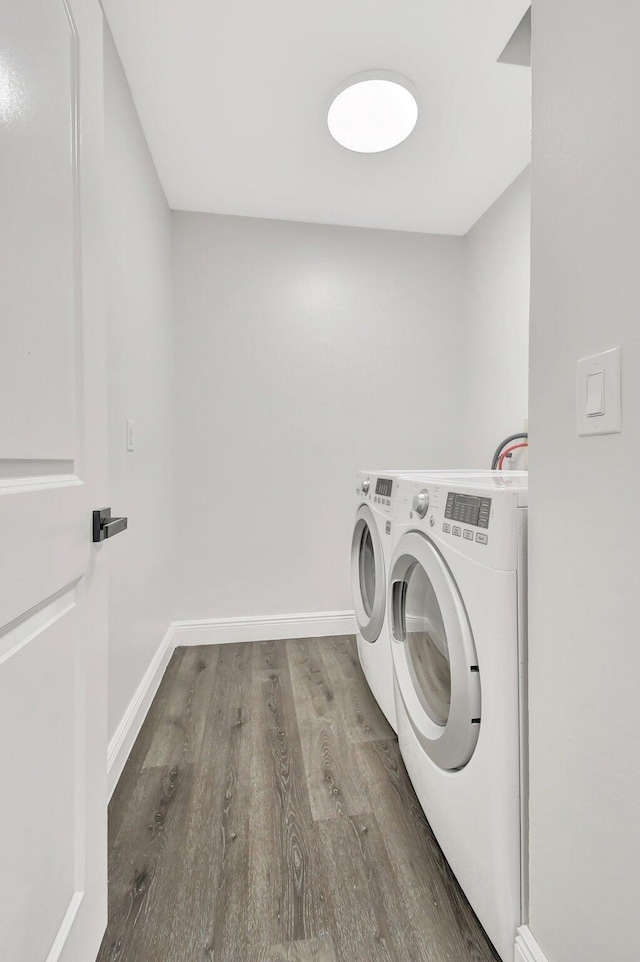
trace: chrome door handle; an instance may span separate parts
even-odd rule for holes
[[[93,543],[100,542],[117,534],[125,530],[128,526],[128,517],[111,517],[111,508],[104,508],[102,509],[93,511]]]

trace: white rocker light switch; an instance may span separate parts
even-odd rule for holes
[[[621,349],[618,347],[603,353],[582,359],[577,362],[576,398],[577,432],[580,436],[595,434],[607,434],[620,433],[622,429],[621,420]]]

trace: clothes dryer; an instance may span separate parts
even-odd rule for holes
[[[351,558],[352,593],[357,626],[357,643],[359,656],[364,675],[375,698],[393,729],[396,730],[396,717],[393,684],[393,670],[389,638],[386,599],[386,576],[392,551],[391,522],[394,485],[400,471],[373,470],[358,472],[356,491],[356,512],[352,539]]]
[[[524,921],[526,901],[525,699],[527,474],[522,472],[442,473],[396,478],[392,554],[388,578],[388,606],[399,745],[416,793],[442,849],[486,932],[505,962],[512,959],[516,928]]]
[[[422,477],[423,471],[379,470],[360,471],[357,476],[356,493],[356,512],[352,539],[351,562],[352,592],[357,625],[357,642],[359,657],[364,675],[377,702],[392,727],[396,731],[396,716],[386,594],[387,590],[386,579],[392,552],[392,517],[397,478],[401,475]],[[468,475],[470,471],[460,471],[460,475]],[[432,476],[440,471],[431,471]]]

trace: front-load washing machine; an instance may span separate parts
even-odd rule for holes
[[[516,930],[526,916],[525,690],[527,475],[522,472],[480,472],[476,475],[452,473],[397,478],[394,505],[393,549],[388,578],[388,603],[399,747],[422,806],[441,847],[486,932],[503,960],[512,960]]]

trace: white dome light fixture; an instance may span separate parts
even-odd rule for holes
[[[418,106],[415,90],[409,81],[397,74],[387,71],[368,71],[350,78],[339,87],[329,108],[327,120],[330,133],[339,144],[352,151],[364,153],[374,153],[386,151],[403,142],[413,132],[418,116]]]

